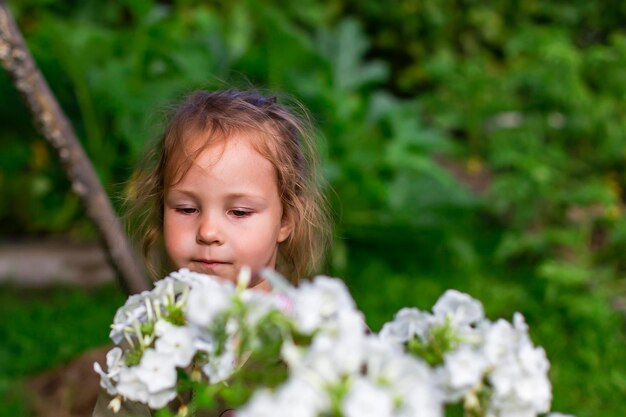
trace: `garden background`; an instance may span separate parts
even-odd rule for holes
[[[36,60],[73,124],[117,210],[137,160],[162,128],[165,109],[191,89],[257,86],[291,95],[309,107],[317,125],[324,173],[336,223],[334,244],[325,272],[344,278],[374,331],[401,307],[411,305],[428,308],[447,287],[466,291],[484,302],[489,318],[510,318],[515,310],[525,314],[535,343],[544,346],[551,361],[555,408],[581,417],[626,415],[626,277],[626,215],[624,211],[626,174],[626,3],[619,1],[578,1],[366,0],[235,1],[151,0],[86,1],[70,0],[10,0],[9,5]],[[112,282],[88,289],[77,286],[56,286],[38,289],[9,284],[0,287],[0,415],[25,416],[33,414],[28,379],[58,366],[93,347],[107,344],[107,327],[125,295]],[[94,242],[95,233],[47,143],[35,132],[28,112],[6,74],[0,70],[0,240],[4,245],[27,241]]]

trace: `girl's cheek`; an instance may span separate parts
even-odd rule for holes
[[[182,248],[185,244],[192,236],[191,232],[184,225],[174,222],[170,218],[170,222],[166,221],[164,225],[164,240],[166,250],[171,257],[172,251],[176,251],[176,248]]]

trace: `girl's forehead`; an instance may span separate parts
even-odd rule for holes
[[[271,156],[276,140],[276,136],[270,127],[254,129],[253,128],[241,129],[232,129],[228,131],[204,131],[196,129],[190,130],[184,134],[181,140],[181,149],[185,159],[194,160],[199,156],[206,151],[215,152],[222,152],[227,146],[231,146],[233,143],[237,146],[250,146],[259,153],[268,159],[272,159]]]
[[[216,166],[221,170],[248,171],[256,166],[247,167],[247,164],[269,167],[274,178],[276,178],[276,171],[268,141],[262,133],[250,131],[235,131],[226,136],[222,135],[214,135],[209,137],[201,132],[191,133],[172,154],[166,170],[166,185],[171,186],[182,180],[191,168],[199,168],[206,171],[210,171]]]

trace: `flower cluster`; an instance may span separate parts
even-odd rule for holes
[[[449,289],[435,304],[432,314],[412,308],[406,308],[399,311],[392,322],[386,323],[380,333],[381,338],[430,363],[436,374],[436,383],[443,393],[447,403],[463,401],[466,411],[471,415],[508,417],[519,416],[535,416],[549,411],[551,400],[551,386],[548,376],[549,363],[543,348],[533,346],[528,333],[528,328],[522,315],[518,313],[514,315],[513,324],[501,319],[493,323],[485,319],[482,304],[468,295]]]
[[[133,401],[144,403],[155,409],[163,407],[175,398],[177,393],[177,369],[190,367],[195,356],[204,356],[202,363],[194,363],[194,370],[200,367],[210,382],[215,382],[228,377],[233,368],[233,361],[226,358],[231,351],[215,355],[217,346],[210,332],[200,331],[222,311],[227,309],[235,293],[234,286],[182,269],[158,282],[153,290],[129,297],[126,303],[116,313],[110,336],[114,343],[123,345],[124,349],[115,346],[107,355],[107,373],[95,362],[94,368],[101,378],[100,384],[109,394]]]
[[[341,281],[325,277],[318,277],[313,281],[304,283],[290,294],[293,305],[292,319],[298,332],[313,335],[308,345],[298,346],[290,340],[284,340],[280,354],[290,370],[288,380],[276,390],[263,389],[256,392],[249,403],[238,412],[238,416],[246,417],[275,416],[295,416],[310,417],[331,415],[348,417],[375,416],[413,416],[438,417],[442,414],[440,394],[431,382],[434,376],[429,367],[405,354],[401,349],[383,341],[375,335],[369,334],[361,314],[355,307],[354,302]]]
[[[414,309],[404,309],[376,335],[368,331],[364,319],[343,283],[337,279],[321,276],[293,287],[275,272],[266,271],[265,276],[272,285],[273,291],[262,292],[247,288],[250,272],[243,270],[236,285],[183,269],[159,281],[153,290],[131,297],[115,316],[110,336],[117,345],[107,355],[106,371],[97,363],[93,366],[101,378],[100,385],[115,397],[110,406],[115,410],[124,401],[141,402],[154,409],[164,408],[175,399],[187,398],[191,402],[180,409],[187,413],[203,408],[237,408],[237,415],[243,417],[283,416],[390,417],[439,417],[444,415],[449,404],[461,404],[467,416],[535,416],[549,411],[551,388],[547,375],[549,365],[543,350],[532,345],[523,317],[516,313],[512,324],[502,320],[492,323],[485,319],[481,303],[457,291],[447,291],[434,306],[432,314]]]

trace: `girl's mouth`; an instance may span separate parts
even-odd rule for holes
[[[232,263],[209,259],[196,259],[192,261],[196,266],[199,270],[199,272],[203,272],[212,274],[216,274],[225,267],[232,265]]]

